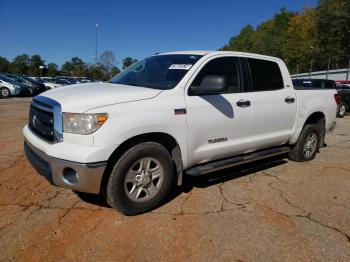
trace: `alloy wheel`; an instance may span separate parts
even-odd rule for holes
[[[5,97],[9,96],[9,90],[5,88],[4,88],[2,89],[1,90],[1,95]]]
[[[306,158],[310,158],[315,152],[317,148],[318,142],[318,138],[316,134],[316,133],[313,132],[309,134],[305,140],[304,146],[303,149],[303,153],[305,157]]]
[[[132,200],[136,202],[144,202],[149,200],[153,198],[157,193],[161,187],[163,182],[164,175],[164,171],[163,167],[160,162],[156,159],[151,157],[145,157],[136,161],[129,169],[125,177],[124,184],[124,189],[127,196]]]
[[[344,116],[346,111],[346,109],[345,105],[340,105],[339,111],[339,115],[342,116]]]

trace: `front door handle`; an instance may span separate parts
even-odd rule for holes
[[[294,103],[295,102],[295,98],[291,97],[286,97],[285,100],[285,102],[291,104],[289,103]]]
[[[242,99],[236,102],[237,106],[242,107],[249,107],[251,104],[252,103],[248,100],[244,100]]]

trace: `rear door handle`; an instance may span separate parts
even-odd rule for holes
[[[237,106],[242,107],[249,107],[251,104],[252,103],[248,100],[244,100],[242,99],[236,102]]]
[[[295,102],[295,98],[291,97],[286,97],[285,100],[285,102],[291,104],[289,103],[294,103]]]

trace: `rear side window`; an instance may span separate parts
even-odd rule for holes
[[[283,89],[284,87],[283,79],[278,64],[274,62],[264,60],[248,58],[248,62],[251,74],[252,82],[252,91],[265,91]]]
[[[210,61],[203,67],[196,77],[191,86],[199,86],[205,76],[212,75],[218,75],[227,77],[228,81],[227,92],[230,93],[235,93],[240,92],[241,88],[240,72],[239,59],[236,57],[220,57],[222,58],[217,58]]]
[[[313,80],[315,81],[311,81],[311,87],[320,89],[323,88],[322,85],[322,81],[318,80]],[[306,82],[308,82],[307,80]]]
[[[334,82],[330,81],[325,81],[324,84],[324,88],[327,89],[335,89],[335,85]]]

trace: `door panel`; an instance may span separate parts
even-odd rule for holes
[[[186,100],[187,106],[188,130],[188,152],[192,161],[190,165],[196,164],[226,157],[236,154],[244,153],[248,148],[249,143],[248,134],[250,126],[251,107],[240,108],[235,103],[246,96],[242,94],[217,94],[219,95],[201,96],[188,96]]]
[[[221,94],[205,95],[199,96],[185,95],[187,108],[188,130],[188,145],[189,165],[197,164],[230,156],[234,154],[239,154],[243,153],[248,149],[249,141],[248,141],[250,125],[251,110],[251,106],[237,106],[237,102],[246,98],[245,93],[241,93],[243,85],[240,62],[237,57],[221,57],[212,59],[202,66],[197,75],[192,82],[190,86],[198,86],[206,75],[218,75],[227,77],[228,81],[227,92]],[[189,89],[188,93],[191,93]]]
[[[246,93],[246,97],[251,101],[252,109],[250,135],[251,143],[250,150],[253,151],[260,149],[276,146],[286,143],[290,137],[296,110],[296,103],[289,103],[285,102],[285,98],[290,97],[295,99],[295,93],[289,89],[280,89],[282,90],[260,92]]]
[[[283,80],[279,64],[273,61],[248,58],[245,61],[248,67],[251,80],[250,89],[246,94],[251,103],[252,109],[250,134],[252,143],[250,147],[251,151],[275,146],[283,144],[287,142],[291,133],[296,111],[296,99],[295,92],[292,88],[285,86]]]

